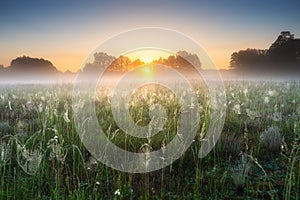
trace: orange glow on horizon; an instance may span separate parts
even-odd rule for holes
[[[50,61],[58,70],[63,72],[68,71],[75,72],[79,70],[84,62],[86,58],[86,54],[82,53],[69,54],[57,54],[53,55],[47,54],[40,55],[34,54],[21,54],[14,57],[8,57],[5,59],[3,59],[1,64],[5,67],[9,66],[11,61],[17,57],[25,55],[28,56],[38,58],[43,58]],[[139,59],[146,64],[152,63],[155,60],[164,59],[173,54],[165,52],[158,51],[143,50],[145,51],[134,52],[124,55],[128,57],[133,61]],[[213,61],[218,69],[229,69],[230,55],[212,54],[210,56]],[[211,53],[216,53],[215,51]]]
[[[156,60],[167,58],[172,54],[166,51],[153,49],[141,49],[143,50],[134,51],[124,55],[128,57],[133,61],[139,59],[143,62],[146,63],[151,63]]]

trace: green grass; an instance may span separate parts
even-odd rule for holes
[[[299,151],[300,127],[300,82],[224,82],[227,98],[227,115],[222,134],[215,148],[205,157],[201,159],[197,156],[201,146],[201,134],[205,133],[209,124],[209,102],[207,96],[207,89],[202,85],[194,85],[198,100],[201,106],[199,110],[201,121],[200,127],[193,143],[183,156],[167,167],[153,172],[142,174],[135,174],[118,171],[101,164],[92,158],[79,139],[72,116],[72,85],[0,85],[0,199],[187,199],[300,199],[300,155]],[[102,87],[99,91],[98,97],[95,103],[99,123],[112,142],[120,147],[129,151],[140,152],[146,144],[150,146],[152,150],[156,150],[167,144],[176,134],[180,113],[180,105],[178,100],[169,90],[159,87],[148,88],[147,94],[143,89],[137,91],[132,97],[130,104],[130,115],[138,125],[145,125],[150,122],[149,111],[149,104],[159,103],[166,109],[168,117],[164,126],[164,130],[151,138],[140,139],[127,135],[119,128],[113,119],[109,99],[112,88]]]

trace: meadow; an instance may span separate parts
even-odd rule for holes
[[[270,81],[224,81],[227,99],[226,107],[227,109],[225,122],[221,136],[212,151],[204,159],[198,156],[203,137],[209,124],[210,106],[206,87],[201,84],[193,85],[199,102],[200,126],[193,143],[181,157],[169,166],[153,172],[139,174],[122,172],[108,167],[94,159],[86,149],[79,138],[72,116],[72,84],[50,85],[29,84],[19,85],[0,85],[0,199],[296,199],[300,199],[300,83],[293,81],[288,82]],[[140,125],[149,124],[149,105],[159,103],[167,110],[167,117],[163,130],[152,138],[141,139],[129,136],[116,125],[111,110],[111,88],[103,86],[99,88],[95,102],[98,121],[108,138],[115,144],[124,149],[134,152],[140,152],[160,149],[170,141],[176,133],[180,112],[180,105],[177,97],[165,88],[159,87],[140,88],[132,97],[129,105],[132,118]],[[84,108],[85,101],[78,107]]]

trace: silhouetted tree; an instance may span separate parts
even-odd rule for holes
[[[16,81],[21,82],[34,81],[42,82],[46,81],[46,82],[58,80],[61,74],[60,73],[52,63],[48,60],[41,58],[34,58],[27,56],[21,56],[23,57],[18,57],[12,60],[9,66],[1,70],[1,76],[0,81]]]
[[[288,35],[280,35],[277,39],[271,46],[268,52],[269,60],[270,64],[275,65],[285,65],[285,67],[293,66],[295,65],[299,65],[300,63],[299,53],[300,51],[300,40],[298,39],[294,39],[292,35],[291,37],[290,34],[286,34]]]
[[[99,52],[98,53],[94,53],[94,60],[93,65],[97,66],[98,67],[104,67],[111,64],[116,58],[107,54],[108,53]]]
[[[170,55],[168,58],[164,59],[160,58],[157,60],[153,61],[153,63],[163,64],[167,66],[182,70],[188,70],[195,67],[193,66],[196,66],[201,67],[201,63],[199,58],[196,54],[192,54],[185,51],[180,51],[175,55]]]
[[[33,58],[26,56],[22,56],[24,57],[17,57],[16,59],[12,60],[9,68],[7,69],[15,73],[21,72],[22,73],[48,73],[57,72],[57,70],[50,61],[46,60],[42,58]]]
[[[131,65],[134,69],[135,68],[139,66],[144,64],[144,62],[143,62],[139,59],[134,60],[131,64]]]
[[[252,49],[241,50],[238,52],[234,52],[231,56],[230,67],[242,71],[258,71],[279,72],[283,71],[287,72],[289,71],[291,72],[296,70],[300,70],[300,39],[294,39],[294,35],[293,35],[288,31],[283,31],[280,36],[278,36],[277,40],[272,44],[268,50]]]
[[[90,73],[92,74],[100,70],[100,69],[104,69],[112,63],[116,58],[107,54],[108,53],[99,52],[95,52],[93,56],[94,56],[94,60],[93,63],[88,63],[84,66],[83,71],[86,73]]]
[[[199,57],[195,54],[188,53],[187,51],[180,51],[178,52],[177,53],[177,57],[176,55],[178,65],[181,67],[187,67],[187,66],[191,67],[195,66],[193,67],[201,67],[201,63]]]
[[[240,50],[238,53],[236,52],[231,55],[230,67],[237,69],[241,69],[245,70],[246,69],[260,67],[266,63],[267,57],[266,59],[267,51],[268,50],[249,49],[245,49],[247,50]]]
[[[123,72],[128,71],[128,68],[129,70],[131,64],[131,60],[128,57],[124,56],[120,55],[122,56],[120,56],[112,62],[113,63],[109,66],[108,70],[110,71],[119,72]]]
[[[122,55],[117,58],[114,57],[102,52],[99,52],[94,54],[94,59],[93,63],[87,63],[83,71],[87,71],[91,73],[95,72],[95,70],[99,70],[102,67],[108,67],[105,69],[109,72],[112,72],[123,73],[142,65],[146,63],[143,62],[139,59],[132,61],[127,57]],[[154,60],[153,63],[161,64],[178,69],[179,70],[183,70],[187,71],[192,68],[194,68],[193,65],[201,66],[200,60],[196,54],[191,54],[185,51],[180,51],[175,55],[171,55],[167,58],[163,59],[159,57],[159,60]]]
[[[169,56],[167,59],[163,59],[163,64],[164,64],[171,67],[178,67],[178,65],[176,57],[173,55]]]

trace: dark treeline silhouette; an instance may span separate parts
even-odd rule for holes
[[[15,58],[11,61],[10,66],[4,68],[1,64],[0,67],[0,82],[50,82],[63,81],[65,80],[70,81],[74,77],[74,73],[68,71],[64,73],[58,71],[54,65],[48,60],[41,58],[34,58],[27,56],[23,56]]]
[[[196,54],[192,54],[188,52],[184,51],[180,51],[175,55],[171,55],[167,58],[153,61],[155,63],[161,64],[172,67],[178,70],[178,71],[187,72],[195,72],[195,68],[193,67],[197,67],[201,68],[201,63],[199,58]]]
[[[0,82],[32,82],[59,81],[70,80],[74,79],[76,74],[69,71],[63,73],[57,70],[55,66],[48,60],[41,58],[34,58],[27,56],[22,56],[16,58],[11,61],[10,66],[6,67],[0,64]],[[92,63],[87,63],[82,70],[88,76],[97,74],[101,68],[105,70],[105,75],[118,75],[123,74],[133,69],[146,64],[139,59],[132,60],[126,56],[122,55],[117,58],[106,53],[102,52],[98,52],[93,55],[94,59]],[[192,65],[202,66],[197,55],[189,53],[185,51],[180,51],[175,55],[171,55],[167,58],[161,58],[157,60],[153,61],[153,63],[162,64],[180,71],[184,74],[196,72]]]
[[[55,73],[58,71],[57,70],[50,61],[46,60],[42,58],[33,58],[26,56],[22,56],[24,57],[18,57],[15,59],[11,61],[10,67],[6,68],[9,70],[13,72],[20,73],[18,72],[27,73],[51,73]]]
[[[252,72],[285,73],[293,73],[300,72],[300,39],[295,39],[293,34],[288,31],[283,31],[278,37],[276,41],[271,45],[269,49],[262,50],[260,49],[251,49],[241,50],[238,52],[234,52],[231,56],[230,67],[238,72]]]

